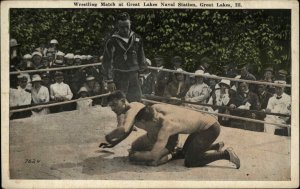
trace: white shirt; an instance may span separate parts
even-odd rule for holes
[[[290,114],[291,114],[291,97],[285,93],[283,93],[281,98],[279,99],[277,99],[277,95],[275,93],[274,96],[270,98],[268,102],[267,109],[270,109],[272,113]]]
[[[55,97],[65,97],[69,100],[71,100],[73,96],[73,94],[70,89],[69,85],[62,82],[60,83],[55,83],[51,85],[50,86],[50,97],[51,99],[55,99]]]
[[[23,89],[19,86],[18,85],[17,89],[10,89],[10,107],[17,106],[27,105],[31,104],[31,93],[28,92]]]
[[[209,88],[207,84],[203,83],[201,84],[195,84],[191,86],[186,95],[185,98],[186,101],[195,102],[206,103],[206,99],[209,98]]]
[[[88,108],[92,106],[92,99],[84,99],[86,100],[81,100],[76,102],[77,104],[77,108],[75,109],[79,110],[83,110]]]
[[[43,86],[42,85],[38,91],[33,87],[31,93],[32,91],[31,95],[32,93],[32,99],[35,104],[44,103],[49,102],[49,93],[48,88],[47,88]]]

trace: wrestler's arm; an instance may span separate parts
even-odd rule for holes
[[[101,143],[99,147],[110,148],[114,147],[116,145],[128,137],[131,132],[132,131],[135,120],[135,117],[137,114],[145,105],[138,103],[127,111],[124,117],[123,125],[118,125],[118,127],[104,137],[107,143]]]
[[[158,134],[157,140],[153,147],[151,151],[144,151],[134,152],[131,154],[130,155],[130,159],[131,161],[142,162],[148,162],[148,164],[153,165],[158,165],[162,157],[168,155],[168,150],[165,148],[167,144],[169,137],[174,133],[170,133],[170,131],[169,127],[162,126],[162,127]],[[169,123],[165,123],[162,125],[167,124]]]

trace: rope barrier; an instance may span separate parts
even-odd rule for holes
[[[179,73],[192,76],[200,76],[209,78],[214,79],[226,79],[232,81],[242,82],[254,84],[258,84],[274,86],[281,87],[291,87],[291,85],[289,84],[277,84],[268,82],[264,82],[249,80],[233,78],[224,77],[208,75],[204,74],[197,74],[184,71],[170,70],[171,69],[160,68],[149,66],[148,68],[152,70],[157,70],[169,72],[174,73]]]
[[[183,108],[196,111],[204,113],[216,115],[220,116],[234,119],[238,119],[251,122],[258,123],[274,125],[281,127],[291,127],[291,125],[277,123],[273,123],[264,121],[258,120],[247,118],[241,117],[225,114],[218,113],[205,111],[203,110],[194,109],[186,107],[181,106],[183,107],[181,108]],[[165,104],[169,104],[167,103],[166,103],[155,101],[154,100],[142,99],[142,101],[147,102],[154,104],[159,104],[157,103]]]
[[[111,93],[104,93],[106,94],[97,95],[89,97],[83,98],[72,100],[61,102],[53,103],[49,104],[41,105],[32,106],[27,108],[22,108],[18,109],[10,110],[10,113],[20,112],[34,109],[41,108],[45,108],[54,106],[67,104],[75,102],[84,100],[89,99],[99,98],[104,97],[109,95]]]
[[[33,70],[19,71],[15,71],[9,73],[12,75],[24,73],[35,73],[39,72],[52,71],[64,70],[73,69],[80,68],[89,67],[102,65],[102,63],[92,63],[94,64],[89,64],[74,66],[67,66],[55,68],[49,68],[43,69]]]
[[[151,100],[151,97],[154,100],[165,100],[170,101],[181,102],[187,104],[191,104],[195,105],[204,106],[215,108],[222,108],[230,110],[235,110],[247,112],[254,113],[258,113],[270,115],[281,116],[286,117],[290,117],[291,115],[276,113],[269,113],[261,111],[253,110],[237,109],[238,108],[233,109],[227,106],[222,106],[207,104],[200,103],[196,102],[192,102],[178,99],[175,99],[163,97],[152,95],[142,95],[145,97]]]
[[[68,101],[53,103],[49,104],[32,106],[27,108],[22,108],[18,109],[10,110],[10,113],[14,113],[19,112],[31,110],[39,108],[45,108],[54,106],[67,104],[75,102],[84,100],[89,99],[99,98],[108,96],[108,95],[112,93],[104,93],[106,94],[97,95],[89,97],[72,100]],[[234,119],[239,119],[241,120],[253,122],[274,125],[282,127],[290,127],[290,125],[275,123],[268,122],[264,121],[247,118],[240,117],[231,115],[218,113],[205,111],[201,110],[198,110],[186,107],[182,107],[188,109],[205,113],[212,114],[224,117],[226,117]],[[156,104],[158,103],[167,104],[169,103],[165,103],[152,100],[144,99],[142,99],[142,101]]]

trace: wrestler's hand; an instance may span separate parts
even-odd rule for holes
[[[113,145],[108,143],[102,142],[101,144],[100,142],[99,148],[112,148],[113,146]]]

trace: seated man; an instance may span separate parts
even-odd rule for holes
[[[118,117],[125,114],[122,125],[118,127],[109,134],[105,136],[105,142],[101,143],[99,147],[108,148],[112,148],[127,137],[130,133],[134,125],[147,131],[147,134],[143,135],[133,142],[131,151],[129,153],[129,158],[131,162],[155,166],[165,163],[179,156],[179,151],[173,153],[177,143],[178,134],[190,134],[180,152],[185,160],[185,167],[197,167],[204,166],[214,161],[224,159],[229,160],[235,164],[238,169],[240,166],[240,162],[233,150],[229,148],[223,151],[221,150],[224,145],[223,142],[213,144],[219,135],[220,131],[220,126],[216,119],[210,115],[172,105],[160,104],[149,106],[136,102],[128,103],[123,92],[117,91],[108,96],[109,104]],[[216,150],[216,151],[208,153],[209,150]]]

